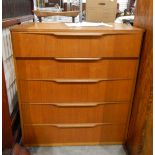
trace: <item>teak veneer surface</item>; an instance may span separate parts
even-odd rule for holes
[[[91,102],[116,101],[130,101],[131,95],[132,94],[133,82],[132,80],[110,81],[104,81],[92,83],[82,83],[78,82],[78,83],[71,82],[63,83],[59,83],[51,81],[25,81],[21,80],[20,82],[19,80],[19,85],[21,101],[23,102],[46,103],[54,102],[59,103],[67,102],[71,103],[76,102]]]
[[[128,32],[129,34],[132,33],[138,33],[143,34],[141,33],[145,31],[144,30],[136,27],[129,26],[125,24],[110,23],[108,24],[113,26],[107,26],[89,27],[69,27],[67,26],[63,23],[26,23],[21,25],[15,26],[10,30],[13,32],[24,32],[28,33],[30,32],[35,33],[40,32],[38,33],[43,32],[45,35],[45,33],[56,32],[73,32],[75,33],[71,35],[76,35],[76,33],[83,32],[91,32],[90,34],[94,32],[105,32],[105,34],[112,33],[116,34],[119,33],[123,33]]]
[[[78,103],[68,105],[62,104],[50,104],[50,103],[45,105],[40,103],[36,104],[35,103],[23,104],[21,105],[22,109],[22,112],[25,117],[23,119],[23,123],[26,124],[57,124],[68,123],[72,124],[77,123],[126,123],[128,115],[129,106],[129,102],[122,102],[114,103],[116,102],[108,103],[109,102],[105,103],[103,101],[103,105],[101,102],[99,105],[91,103],[91,107],[89,103],[85,105],[81,103],[82,104]],[[35,118],[34,116],[35,113]]]
[[[36,79],[49,79],[47,80],[54,79],[93,79],[91,78],[98,79],[102,78],[105,79],[134,79],[136,74],[138,65],[138,61],[136,59],[134,60],[106,60],[106,59],[94,61],[82,61],[84,60],[78,61],[73,61],[55,60],[51,58],[47,59],[29,59],[23,58],[25,59],[17,59],[16,64],[17,64],[18,74],[18,79],[22,80],[23,79],[35,80]]]
[[[23,138],[25,144],[33,145],[33,144],[37,145],[42,144],[46,145],[51,144],[55,144],[59,143],[64,144],[69,142],[73,144],[76,143],[80,142],[84,144],[84,143],[88,143],[92,142],[96,143],[100,143],[107,142],[105,143],[112,142],[122,142],[124,139],[124,132],[125,126],[123,125],[106,125],[93,127],[83,128],[85,127],[77,128],[61,128],[48,125],[46,126],[33,126],[25,125],[24,128],[24,136],[24,140]]]
[[[123,34],[115,34],[103,35],[99,36],[95,32],[91,34],[89,34],[91,36],[84,36],[88,34],[79,33],[79,36],[75,36],[75,33],[69,33],[64,35],[63,33],[56,35],[51,34],[17,33],[16,31],[15,35],[12,36],[13,40],[14,48],[14,53],[15,57],[70,57],[96,57],[100,58],[105,57],[138,57],[139,55],[140,48],[141,42],[141,37],[142,37],[141,33],[135,33],[137,34],[132,33],[128,34],[128,32],[127,32]],[[33,44],[33,49],[32,47]]]
[[[21,117],[23,141],[24,145],[34,146],[64,145],[103,144],[116,144],[125,143],[132,104],[132,98],[134,94],[134,90],[137,73],[143,30],[135,27],[128,26],[124,24],[111,24],[111,27],[106,26],[94,27],[68,27],[63,23],[30,23],[17,26],[11,29],[15,66],[16,70],[17,84],[19,96],[19,104]]]

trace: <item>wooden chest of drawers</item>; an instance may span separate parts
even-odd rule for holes
[[[36,24],[32,23],[14,27],[11,32],[12,36],[13,47],[17,81],[22,129],[23,143],[26,145],[48,146],[53,145],[72,145],[95,144],[117,144],[122,143],[126,140],[128,124],[130,116],[138,66],[141,42],[143,33],[141,29],[119,24],[112,24],[112,27],[88,27],[82,28],[68,27],[61,23],[50,24],[40,23]]]

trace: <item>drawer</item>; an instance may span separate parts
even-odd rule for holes
[[[68,58],[66,59],[37,59],[33,58],[35,59],[17,59],[16,63],[17,67],[18,79],[49,79],[56,78],[54,79],[61,78],[66,78],[64,79],[71,78],[77,79],[87,78],[85,79],[94,78],[117,79],[131,79],[135,78],[136,72],[137,70],[138,60],[106,60],[90,58],[84,59],[73,58],[73,59]]]
[[[96,80],[64,80],[34,81],[19,81],[19,86],[20,92],[21,102],[26,103],[28,102],[33,103],[49,103],[53,102],[57,103],[62,102],[68,103],[69,102],[93,102],[114,101],[130,101],[131,97],[131,94],[133,86],[133,80],[108,81],[104,81],[98,80],[94,79]]]
[[[81,33],[76,35],[76,33],[70,32],[64,33],[66,32],[53,32],[53,34],[23,33],[12,33],[12,37],[14,54],[15,57],[137,57],[139,56],[141,41],[142,34],[140,33],[132,33],[128,34],[123,32],[119,34],[102,34],[101,32]]]
[[[112,102],[114,103],[91,103],[83,104],[85,103],[78,104],[80,103],[69,104],[71,103],[65,104],[61,103],[49,104],[22,104],[21,107],[23,118],[23,123],[26,124],[48,124],[55,123],[53,124],[62,123],[112,123],[126,123],[128,115],[129,103],[118,103]]]
[[[30,126],[25,125],[23,131],[24,129],[23,136],[23,141],[24,145],[38,145],[42,146],[49,145],[57,145],[70,144],[74,145],[78,144],[101,143],[111,143],[115,144],[119,143],[123,143],[124,139],[124,134],[125,126],[123,125],[110,125],[96,126],[92,124],[93,125],[81,125],[84,127],[74,127],[75,125],[68,127],[63,127],[63,125],[59,125],[51,126],[53,125],[39,126]]]

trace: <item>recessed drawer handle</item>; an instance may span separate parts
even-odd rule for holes
[[[111,125],[111,123],[91,123],[87,124],[54,124],[53,126],[60,128],[91,128],[104,125]]]
[[[103,105],[106,103],[74,103],[70,104],[66,103],[61,104],[57,103],[55,103],[52,105],[59,107],[95,107],[99,105]]]
[[[96,33],[98,32],[94,33],[92,33],[86,32],[88,33],[84,32],[78,33],[73,32],[75,33],[71,32],[53,32],[52,34],[56,36],[90,36],[99,37],[104,35],[104,33]]]
[[[26,126],[48,126],[60,128],[91,128],[99,126],[109,125],[113,125],[113,123],[84,123],[80,124],[23,124]]]
[[[104,78],[106,79],[23,79],[21,80],[30,81],[40,81],[49,82],[64,83],[96,83],[106,81],[113,81],[128,80],[133,80],[129,78],[110,78],[112,79],[108,78]]]
[[[103,58],[53,58],[54,60],[61,61],[98,61],[102,59]]]
[[[93,80],[95,79],[90,80],[92,79],[88,80],[89,79],[83,80],[73,80],[71,79],[67,80],[63,80],[59,79],[61,80],[57,79],[59,80],[53,80],[54,82],[59,83],[97,83],[103,81],[102,79],[96,80],[97,79]]]

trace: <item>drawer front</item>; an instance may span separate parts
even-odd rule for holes
[[[141,41],[142,34],[138,33],[122,34],[108,34],[101,36],[64,36],[62,31],[62,35],[42,34],[40,34],[12,33],[13,46],[14,54],[15,57],[137,57],[139,56]]]
[[[55,123],[53,124],[62,123],[112,123],[126,123],[128,115],[129,103],[106,103],[108,104],[87,103],[87,105],[83,104],[66,104],[60,103],[62,104],[49,104],[45,105],[41,104],[22,104],[21,106],[23,118],[23,123],[26,124],[48,124]]]
[[[51,103],[56,102],[54,103],[62,102],[66,102],[64,103],[71,102],[91,102],[116,101],[130,101],[131,97],[133,82],[132,80],[112,81],[101,81],[97,82],[96,80],[87,82],[78,82],[77,80],[77,84],[73,79],[73,82],[69,81],[65,81],[60,81],[19,81],[19,86],[20,92],[21,102],[26,103],[24,102],[35,103]]]
[[[128,79],[126,78],[131,79],[135,78],[136,72],[137,70],[138,60],[100,60],[90,59],[92,58],[85,60],[81,60],[77,58],[76,60],[68,58],[69,59],[54,59],[56,60],[48,59],[17,59],[16,63],[17,67],[18,79],[49,79],[56,78],[54,79],[61,78],[69,78],[80,79],[84,78],[86,79],[93,78],[118,79],[124,79],[122,78]]]
[[[95,143],[112,143],[114,144],[119,143],[123,143],[124,139],[124,130],[125,126],[123,125],[106,125],[102,126],[90,127],[84,128],[86,127],[78,128],[71,127],[69,128],[56,127],[50,126],[26,126],[25,124],[24,128],[23,137],[23,143],[26,145],[57,145],[55,144],[61,145],[66,144],[68,143],[73,145],[74,144]]]

